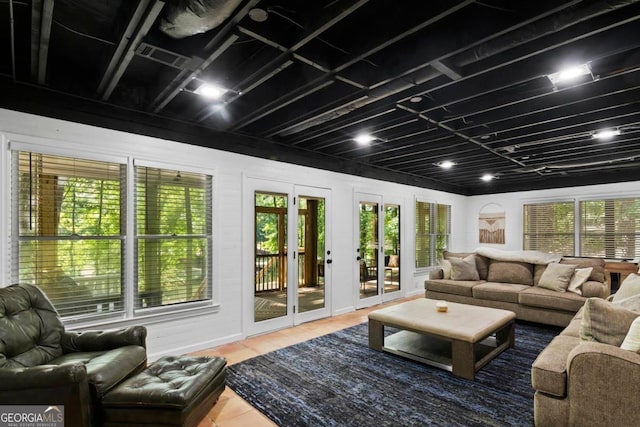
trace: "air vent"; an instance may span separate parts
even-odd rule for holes
[[[136,50],[136,54],[157,62],[179,69],[185,69],[194,70],[202,61],[202,59],[195,57],[196,58],[191,58],[143,42],[138,47]]]

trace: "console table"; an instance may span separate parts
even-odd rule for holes
[[[605,262],[605,277],[606,281],[611,288],[611,273],[619,274],[618,288],[620,285],[629,274],[638,272],[638,264],[630,262]]]

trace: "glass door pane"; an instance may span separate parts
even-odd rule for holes
[[[325,308],[325,198],[301,196],[298,203],[298,282],[298,309],[299,313]]]
[[[384,205],[384,263],[385,267],[384,276],[384,293],[396,292],[400,290],[400,205]]]
[[[258,322],[287,315],[287,215],[288,194],[255,192],[255,256],[254,260],[255,270],[254,295],[254,321]]]
[[[360,299],[368,298],[379,295],[378,266],[379,224],[379,216],[378,214],[379,204],[374,202],[360,201],[359,206],[359,244],[358,251],[360,275]]]

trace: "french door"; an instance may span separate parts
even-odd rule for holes
[[[354,226],[356,231],[355,235],[356,241],[355,263],[357,296],[358,300],[357,307],[366,307],[401,297],[400,250],[400,203],[383,203],[383,197],[379,195],[362,193],[356,193],[355,202],[356,213]]]
[[[249,309],[245,311],[250,325],[249,334],[260,333],[301,323],[330,315],[331,248],[330,243],[330,191],[325,189],[248,179],[247,192],[252,213],[245,223],[248,230],[254,230],[249,237],[251,241],[247,246],[252,250],[245,253],[245,259],[251,259],[246,281],[251,288]]]

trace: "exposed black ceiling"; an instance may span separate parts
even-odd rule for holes
[[[515,1],[265,0],[98,0],[0,0],[0,106],[327,169],[464,194],[478,194],[640,179],[640,1]],[[567,85],[553,85],[548,76],[566,65],[588,64],[592,73]],[[230,90],[215,103],[193,93],[203,82],[214,82]],[[621,134],[605,142],[592,137],[595,131],[605,128],[619,130]],[[364,131],[376,137],[369,145],[358,145],[353,138]],[[436,165],[448,159],[456,164],[446,171]],[[490,184],[479,180],[486,173],[497,176]]]

